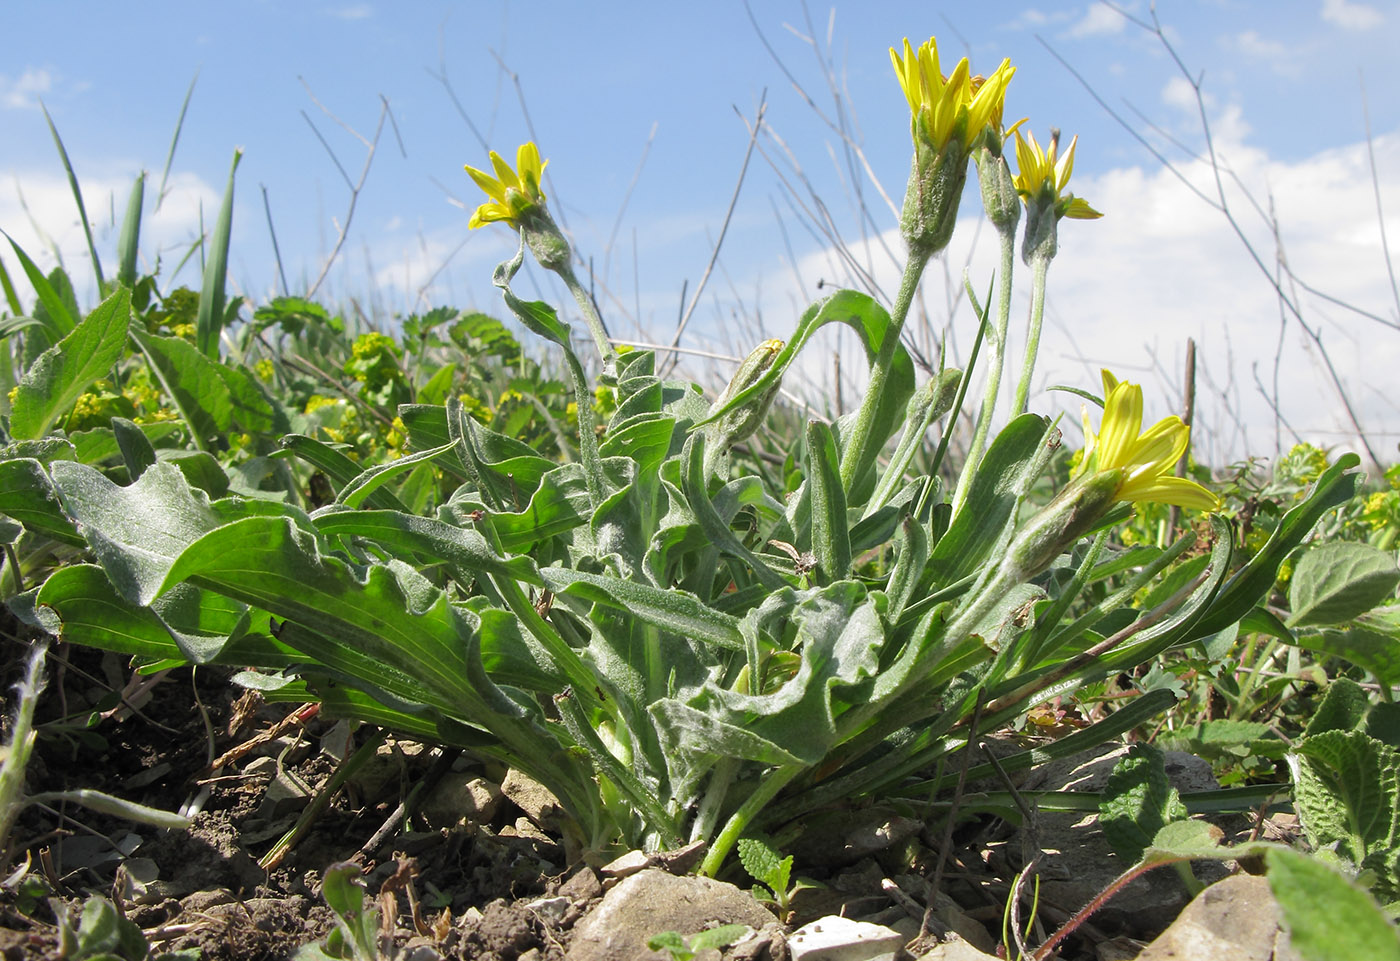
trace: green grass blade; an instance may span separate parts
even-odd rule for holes
[[[82,226],[91,258],[99,293],[104,289],[105,281],[100,261],[96,248],[80,187],[75,173],[65,147],[48,111],[41,101],[40,105],[52,136],[61,158],[79,213]]]
[[[7,233],[5,233],[21,264],[39,300],[46,310],[49,322],[45,327],[51,341],[56,342],[73,330],[76,325],[76,320],[65,304],[64,300],[38,267]]]
[[[158,191],[155,210],[158,212],[166,194],[166,188],[169,174],[187,111],[199,74],[197,69],[184,97],[162,172],[161,179]]]
[[[118,281],[129,288],[134,287],[136,279],[137,261],[140,227],[144,198],[145,172],[143,171],[137,178],[133,186],[118,242]]]
[[[0,286],[3,290],[8,308],[12,315],[18,316],[23,313],[16,291],[2,259],[0,259]]]
[[[225,317],[225,291],[233,207],[235,175],[242,155],[242,150],[236,150],[231,165],[228,182],[219,214],[211,240],[210,252],[205,265],[204,279],[196,325],[196,347],[206,356],[213,358],[217,356],[219,340]]]

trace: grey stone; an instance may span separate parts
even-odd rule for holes
[[[491,823],[498,811],[504,795],[501,787],[469,773],[448,772],[423,800],[419,810],[432,828],[451,828],[465,821],[475,824]]]
[[[905,935],[888,927],[838,916],[828,916],[803,926],[788,937],[788,948],[793,961],[880,961],[894,958],[902,949],[907,939]]]
[[[1041,899],[1071,913],[1089,902],[1130,866],[1117,856],[1099,827],[1097,815],[1078,812],[1039,814],[1036,837],[1042,854],[1038,867]],[[1175,870],[1160,867],[1141,876],[1119,891],[1093,916],[1092,923],[1109,931],[1155,932],[1164,929],[1189,902],[1189,892]],[[1126,746],[1104,745],[1092,756],[1079,755],[1047,764],[1033,772],[1024,785],[1028,789],[1085,792],[1102,791],[1115,765],[1129,751]],[[1218,788],[1208,762],[1185,752],[1166,752],[1166,773],[1173,786],[1184,793]],[[1225,876],[1229,871],[1221,861],[1197,861],[1192,866],[1197,877],[1208,884]],[[1006,852],[1014,866],[1022,860],[1013,851]]]
[[[669,961],[669,955],[646,949],[646,942],[653,936],[670,930],[686,936],[723,924],[738,923],[760,930],[773,921],[773,916],[747,893],[730,884],[703,877],[678,877],[656,868],[649,868],[619,881],[586,916],[576,923],[566,961]]]
[[[971,945],[957,937],[935,945],[924,953],[917,956],[917,961],[1001,961],[995,955],[986,953]]]
[[[545,828],[560,808],[558,800],[546,787],[512,767],[507,773],[501,784],[501,790],[507,798],[515,804],[538,826]]]
[[[1265,878],[1242,874],[1227,878],[1201,892],[1171,925],[1138,956],[1138,961],[1178,961],[1182,959],[1227,958],[1231,961],[1301,961],[1281,925],[1281,913]]]

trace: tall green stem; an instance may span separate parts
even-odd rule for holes
[[[1000,387],[1007,350],[1015,245],[1015,223],[1009,229],[999,232],[1001,243],[1000,284],[996,323],[992,340],[993,351],[990,359],[983,402],[974,429],[973,439],[960,475],[953,502],[953,512],[957,512],[966,496],[972,478],[984,450],[1000,392]]]
[[[842,487],[849,494],[856,478],[856,474],[870,444],[877,409],[884,390],[910,307],[921,276],[930,256],[929,252],[911,250],[903,275],[888,327],[871,370],[869,382],[853,430],[844,450],[840,467]]]
[[[579,306],[604,365],[604,373],[611,375],[616,373],[617,353],[610,341],[606,328],[593,303],[591,296],[580,284],[570,267],[565,265],[555,268],[557,274],[563,279]]]
[[[1026,354],[1013,410],[1013,417],[1026,412],[1031,380],[1036,361],[1043,317],[1045,287],[1050,257],[1040,253],[1032,255],[1031,264],[1033,277],[1031,306]]]

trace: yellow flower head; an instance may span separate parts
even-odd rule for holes
[[[516,165],[514,170],[493,150],[490,155],[495,177],[468,164],[464,168],[474,181],[492,200],[477,207],[469,222],[469,228],[476,228],[491,222],[505,221],[518,228],[521,215],[534,206],[545,203],[545,196],[540,186],[543,171],[549,161],[541,161],[537,147],[532,141],[518,147]]]
[[[1057,160],[1058,138],[1052,138],[1048,152],[1042,150],[1031,132],[1024,139],[1017,129],[1015,135],[1018,173],[1014,181],[1018,192],[1028,206],[1042,200],[1053,206],[1056,218],[1069,217],[1073,219],[1096,219],[1103,216],[1082,199],[1064,191],[1072,173],[1077,137],[1073,138],[1065,156]]]
[[[1082,463],[1088,471],[1122,470],[1122,476],[1115,499],[1132,502],[1156,502],[1203,510],[1218,510],[1220,505],[1219,499],[1204,487],[1189,479],[1172,476],[1175,465],[1188,447],[1190,430],[1175,414],[1163,419],[1145,432],[1141,431],[1143,407],[1142,389],[1137,385],[1119,381],[1108,370],[1102,370],[1105,406],[1100,429],[1097,434],[1092,429],[1086,408],[1083,415],[1086,444]]]
[[[902,57],[894,48],[890,49],[892,63],[911,109],[911,129],[916,137],[922,136],[935,151],[940,151],[956,137],[965,151],[986,127],[991,126],[999,133],[1006,89],[1016,70],[1006,58],[989,78],[971,74],[967,58],[960,59],[950,76],[941,72],[935,38],[931,38],[915,51],[906,37]]]

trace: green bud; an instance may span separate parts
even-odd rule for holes
[[[932,256],[946,247],[955,228],[959,203],[966,179],[968,156],[960,141],[955,137],[939,152],[922,139],[916,137],[913,161],[900,220],[901,232],[912,253]]]
[[[1073,480],[1044,508],[1030,519],[1014,539],[1003,562],[1003,570],[1012,576],[1016,582],[1023,582],[1037,575],[1080,538],[1092,530],[1099,520],[1115,503],[1122,476],[1122,470],[1110,470],[1093,474],[1081,475]]]
[[[706,452],[707,463],[715,454],[725,454],[736,444],[753,435],[761,425],[781,385],[780,377],[767,388],[707,427]],[[743,361],[723,392],[710,409],[711,415],[722,409],[738,394],[759,382],[769,370],[784,347],[783,340],[771,339],[760,344]]]
[[[1016,188],[1015,181],[1000,145],[999,137],[983,137],[980,145],[973,155],[978,169],[978,176],[983,205],[988,217],[1000,233],[1004,235],[1014,232],[1021,215],[1022,202]]]
[[[571,266],[571,247],[543,204],[533,204],[518,216],[517,221],[521,234],[535,259],[544,268],[553,271],[568,270]]]
[[[1027,217],[1022,249],[1023,261],[1029,265],[1033,263],[1039,258],[1047,262],[1053,258],[1057,252],[1057,226],[1059,218],[1056,213],[1054,203],[1035,198],[1027,207]]]

